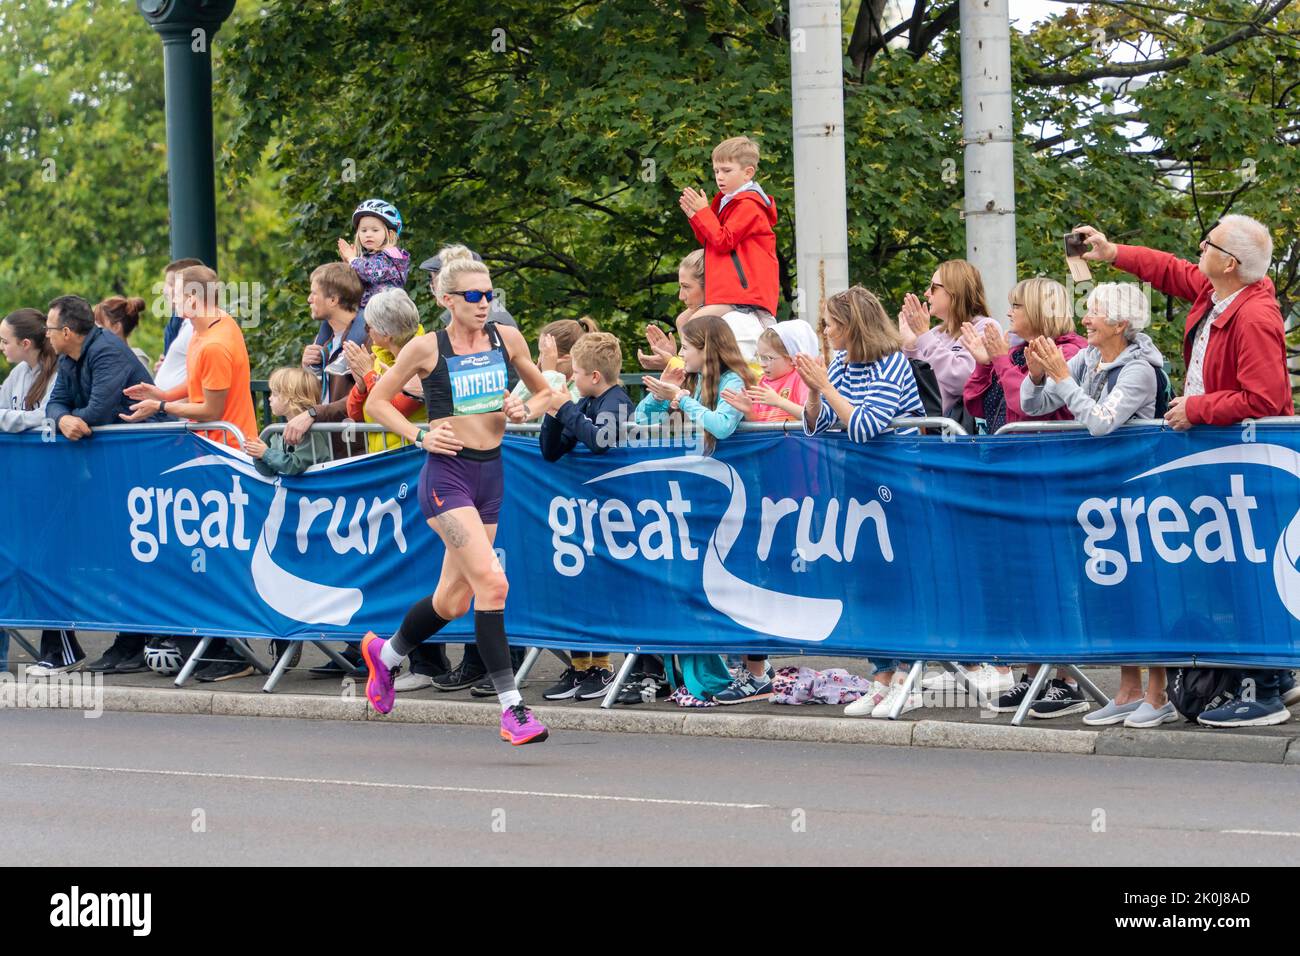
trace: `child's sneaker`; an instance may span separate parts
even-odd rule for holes
[[[548,738],[548,731],[524,704],[520,703],[502,711],[500,737],[515,746],[544,741]]]
[[[903,686],[902,682],[890,685],[888,693],[875,707],[871,713],[872,717],[878,719],[888,719],[895,702],[902,696]],[[921,708],[923,704],[921,693],[914,691],[907,696],[899,715]]]
[[[385,642],[372,632],[368,632],[361,642],[360,650],[368,671],[366,683],[366,697],[378,713],[387,714],[393,709],[395,698],[393,670],[383,664],[381,654]]]
[[[579,700],[589,700],[605,697],[614,681],[615,675],[609,668],[593,667],[586,671],[576,688],[574,697]]]
[[[585,671],[579,671],[570,665],[563,673],[557,682],[545,690],[542,695],[545,700],[563,700],[572,698],[575,694],[585,675]]]
[[[874,709],[888,696],[890,686],[878,681],[874,681],[869,691],[861,697],[846,706],[844,712],[846,716],[855,717],[870,717]]]
[[[734,678],[727,688],[713,696],[713,701],[720,705],[730,705],[767,700],[772,697],[772,681],[766,674],[762,677],[757,677],[746,668]]]

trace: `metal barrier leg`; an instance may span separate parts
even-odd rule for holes
[[[11,640],[15,642],[35,661],[39,661],[39,652],[36,647],[27,641],[17,629],[6,629],[9,635]]]
[[[912,665],[902,686],[903,690],[891,708],[888,719],[895,720],[900,716],[904,705],[912,690],[919,680],[924,668],[925,660],[916,660]]]
[[[541,654],[541,649],[536,647],[530,647],[515,676],[515,681],[517,686],[521,686],[525,680]]]
[[[175,687],[181,687],[189,680],[214,638],[208,637],[202,637],[199,642],[179,673],[174,683]]]
[[[244,639],[227,639],[232,648],[261,674],[269,674],[270,670],[260,661]]]
[[[990,709],[992,705],[982,690],[970,681],[964,668],[954,663],[944,662],[945,667],[949,668],[953,674],[956,682],[960,688],[964,690],[966,694],[975,699],[978,706],[982,709]]]
[[[282,652],[262,689],[264,693],[272,693],[285,673],[289,668],[289,663],[294,655],[291,649]]]
[[[1110,698],[1106,695],[1088,678],[1083,674],[1077,665],[1066,665],[1064,669],[1077,681],[1081,689],[1103,707],[1110,703]]]
[[[322,641],[312,641],[325,655],[342,669],[342,673],[357,676],[368,674],[366,668],[355,666],[342,657],[339,653]]]
[[[627,653],[609,690],[606,694],[600,706],[601,709],[611,709],[637,658],[636,653]]]
[[[569,654],[565,651],[552,648],[550,651],[554,656],[560,660],[566,669],[572,666],[572,660]]]
[[[1032,680],[1026,696],[1019,707],[1011,722],[1013,726],[1021,726],[1033,702],[1035,702],[1042,688],[1047,681],[1055,665],[1044,663]]]

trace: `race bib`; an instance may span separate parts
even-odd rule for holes
[[[454,415],[466,415],[502,411],[507,377],[506,363],[500,352],[494,349],[483,353],[450,356],[446,358],[451,387]]]

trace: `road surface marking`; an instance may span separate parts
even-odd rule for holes
[[[1231,829],[1219,831],[1223,834],[1250,835],[1292,837],[1300,837],[1300,832],[1278,831],[1268,831],[1244,829]]]
[[[574,793],[391,783],[321,778],[310,778],[170,770],[33,763],[18,763],[10,766],[29,768],[110,773],[150,775],[321,785],[327,785],[472,794],[533,797],[735,809],[771,809],[771,805],[756,803],[738,803]]]

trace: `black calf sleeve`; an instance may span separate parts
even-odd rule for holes
[[[485,611],[475,610],[475,632],[477,648],[489,675],[494,675],[503,672],[513,673],[510,651],[504,628],[504,610],[491,610]]]
[[[439,631],[449,623],[433,610],[433,594],[416,602],[411,606],[398,630],[390,640],[395,651],[403,656],[407,656],[428,638]]]

